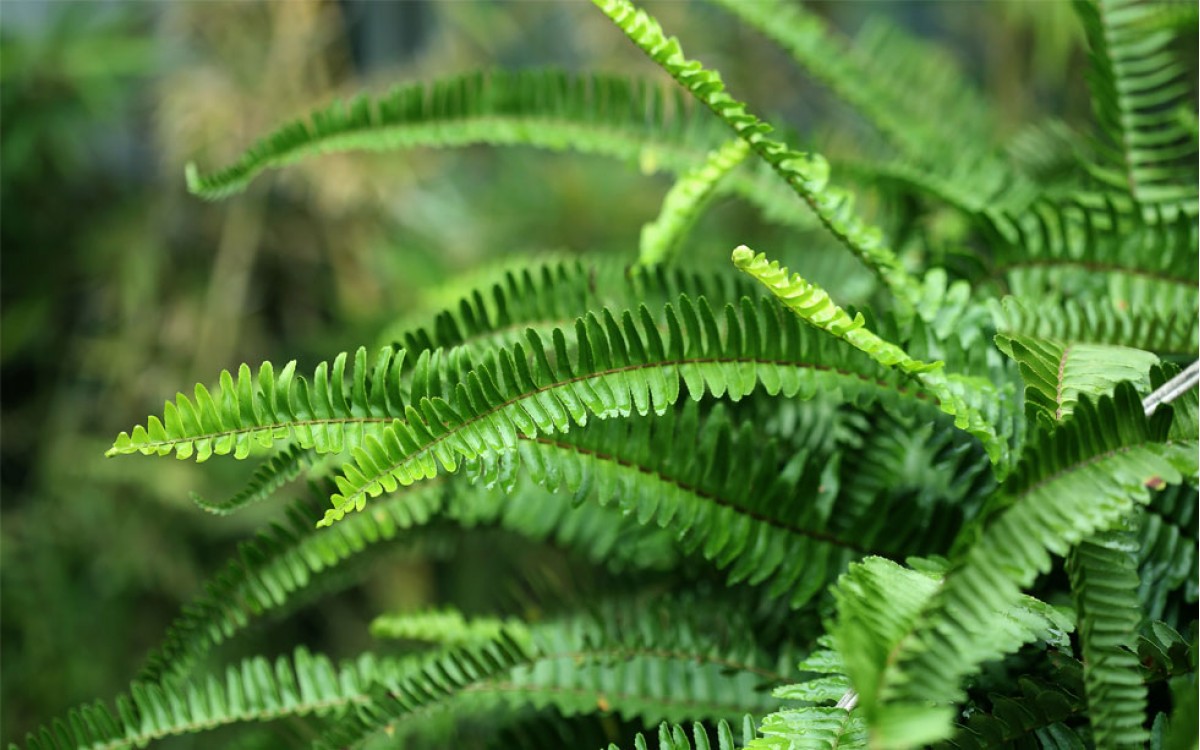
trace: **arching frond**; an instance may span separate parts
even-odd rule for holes
[[[1091,66],[1088,78],[1095,114],[1101,128],[1105,165],[1094,170],[1098,178],[1125,189],[1140,203],[1196,203],[1197,147],[1195,136],[1177,122],[1175,111],[1187,105],[1189,87],[1185,68],[1178,62],[1170,48],[1173,32],[1153,29],[1154,5],[1130,0],[1079,0],[1075,5],[1088,38]]]
[[[313,458],[313,452],[293,444],[271,458],[257,469],[242,490],[226,500],[214,502],[207,500],[195,493],[190,494],[192,499],[201,509],[217,515],[225,515],[266,499],[272,495],[285,484],[294,480],[308,468]]]
[[[877,694],[883,703],[885,725],[891,716],[925,716],[930,741],[946,736],[949,729],[945,709],[928,708],[961,699],[961,679],[981,663],[1005,653],[997,645],[993,612],[1002,611],[1016,601],[1021,589],[1050,568],[1050,553],[1065,554],[1070,547],[1093,533],[1111,527],[1136,507],[1149,502],[1149,487],[1178,483],[1197,474],[1196,441],[1166,441],[1170,418],[1165,414],[1148,421],[1132,385],[1120,384],[1112,397],[1080,401],[1071,422],[1031,443],[1022,462],[1002,490],[998,502],[965,532],[963,553],[936,594],[921,606],[921,614],[897,639]]]
[[[462,460],[516,448],[519,433],[527,437],[564,432],[588,418],[663,412],[681,398],[683,385],[695,400],[707,393],[738,400],[761,384],[767,393],[811,399],[818,391],[839,391],[848,401],[920,404],[929,394],[899,386],[900,377],[839,340],[801,326],[798,319],[766,300],[725,306],[724,335],[706,301],[681,296],[678,309],[668,304],[662,315],[669,335],[664,343],[654,318],[645,307],[615,315],[607,310],[575,321],[579,354],[572,363],[563,332],[555,330],[551,347],[535,332],[527,332],[528,349],[520,345],[498,351],[489,363],[460,374],[430,371],[414,375],[414,405],[405,406],[405,421],[396,420],[379,438],[367,441],[336,480],[339,490],[322,524],[332,524],[350,510],[361,510],[369,497],[436,475],[440,468],[453,473]]]
[[[1082,649],[1089,716],[1097,748],[1143,747],[1149,738],[1143,727],[1147,706],[1147,691],[1139,672],[1139,663],[1133,649],[1141,615],[1137,593],[1138,579],[1133,536],[1126,532],[1107,532],[1084,540],[1070,553],[1068,563]]]
[[[196,384],[194,401],[181,393],[165,404],[163,420],[151,415],[146,426],[137,425],[130,433],[121,432],[106,456],[136,453],[166,455],[172,452],[181,460],[195,455],[198,462],[213,456],[232,454],[237,458],[246,458],[254,446],[268,447],[277,440],[292,439],[301,448],[323,453],[337,453],[360,443],[366,434],[377,432],[404,410],[400,376],[405,354],[384,348],[370,365],[365,348],[360,348],[356,353],[346,386],[347,354],[339,354],[331,364],[322,361],[315,370],[311,384],[302,376],[295,375],[296,361],[289,362],[277,374],[270,362],[264,362],[255,375],[245,363],[239,369],[236,383],[229,371],[223,371],[215,398],[203,384]]]
[[[1138,518],[1137,535],[1139,593],[1144,614],[1150,619],[1171,619],[1177,622],[1186,621],[1184,609],[1188,603],[1194,605],[1200,594],[1200,567],[1198,563],[1197,520],[1198,493],[1195,485],[1181,484],[1156,493],[1145,513]]]
[[[258,656],[226,669],[223,680],[210,676],[178,685],[138,682],[116,700],[116,714],[100,702],[73,710],[66,719],[27,737],[26,750],[103,750],[139,746],[168,736],[210,730],[226,724],[307,715],[331,716],[344,715],[382,689],[422,704],[440,700],[470,683],[508,669],[527,657],[518,644],[502,636],[482,647],[456,650],[431,659],[378,659],[368,654],[336,666],[328,659],[299,648],[293,658],[281,657],[272,663]]]
[[[646,265],[654,265],[668,260],[698,217],[699,213],[713,193],[715,186],[734,168],[743,161],[749,150],[747,142],[736,138],[710,153],[704,164],[682,175],[665,197],[658,218],[642,227],[641,233],[639,263]]]
[[[916,285],[893,251],[886,246],[881,230],[864,222],[854,211],[852,194],[828,185],[829,165],[821,155],[793,151],[784,144],[768,136],[773,129],[727,93],[719,74],[705,69],[698,61],[686,59],[677,39],[665,35],[657,21],[627,0],[594,0],[595,4],[640,48],[690,92],[723,120],[803,198],[824,225],[852,252],[879,276],[901,302],[913,302],[917,292]]]

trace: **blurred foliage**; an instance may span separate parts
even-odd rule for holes
[[[101,458],[111,436],[183,384],[244,361],[298,357],[306,369],[323,353],[379,338],[388,322],[461,293],[473,271],[515,252],[632,253],[642,224],[655,215],[668,181],[593,158],[511,150],[331,155],[261,181],[240,200],[211,206],[183,194],[182,163],[223,164],[272,125],[344,94],[481,67],[552,65],[664,76],[590,8],[567,3],[177,2],[6,2],[0,24],[0,193],[3,428],[0,476],[3,510],[2,564],[3,724],[5,737],[18,737],[44,717],[123,688],[184,601],[270,512],[262,508],[219,522],[192,507],[189,491],[219,498],[238,485],[246,470],[227,464],[203,473],[187,462],[110,463]],[[1089,116],[1082,86],[1064,101],[1046,99],[1066,81],[1081,79],[1081,40],[1065,3],[1010,2],[985,4],[817,4],[836,24],[852,32],[869,11],[883,12],[918,35],[939,39],[981,80],[1011,127],[1038,112],[1080,123]],[[785,62],[783,54],[709,6],[662,2],[645,4],[708,64],[723,71],[740,96],[807,134],[819,123],[827,154],[837,157],[838,130],[855,126],[847,109]],[[509,596],[471,578],[469,565],[445,566],[434,560],[399,559],[375,569],[366,583],[245,641],[246,653],[277,652],[277,643],[302,643],[336,656],[364,644],[371,612],[448,598],[464,604]],[[747,236],[790,256],[781,234],[740,204],[722,203],[708,212],[695,232],[697,253],[720,259]],[[809,261],[809,273],[854,302],[868,291],[838,257],[828,252]],[[517,570],[530,566],[502,535],[460,551],[466,559],[488,560],[498,544]]]

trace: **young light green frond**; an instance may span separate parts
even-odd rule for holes
[[[1058,341],[1068,345],[1117,346],[1144,350],[1162,355],[1187,355],[1196,356],[1200,339],[1200,321],[1195,314],[1185,314],[1181,311],[1166,313],[1153,309],[1119,310],[1108,300],[1068,301],[1047,304],[1029,300],[1021,300],[1011,296],[989,303],[996,331],[1007,337],[1021,336]]]
[[[858,542],[839,538],[828,529],[837,515],[834,500],[838,493],[837,460],[804,451],[789,455],[789,448],[767,438],[750,423],[734,424],[719,407],[704,417],[692,401],[661,416],[594,422],[566,433],[519,441],[519,463],[533,480],[551,490],[573,492],[577,503],[594,497],[602,505],[616,504],[623,516],[669,531],[684,552],[698,555],[727,570],[730,585],[743,581],[766,586],[769,596],[784,598],[796,609],[811,600],[850,561],[864,552]],[[506,474],[518,469],[517,461],[483,461],[482,477],[485,482],[507,484]]]
[[[838,392],[853,403],[919,404],[930,397],[923,389],[900,386],[901,377],[845,343],[812,330],[768,300],[726,306],[721,324],[703,297],[696,302],[681,295],[678,310],[669,304],[657,321],[645,307],[616,314],[607,310],[575,320],[578,354],[572,358],[563,329],[556,329],[550,340],[529,330],[526,343],[497,351],[486,363],[466,372],[430,371],[416,399],[418,375],[414,374],[413,405],[377,438],[368,438],[335,480],[339,489],[322,525],[332,524],[350,511],[364,509],[367,498],[446,472],[456,471],[461,461],[516,448],[518,439],[564,432],[595,417],[662,414],[687,392],[697,400],[707,393],[737,401],[761,385],[768,394],[809,399],[819,392]],[[659,327],[668,329],[665,342]]]
[[[1073,418],[1055,432],[1045,433],[1029,445],[1023,460],[1002,490],[997,503],[963,532],[964,551],[942,585],[892,652],[879,695],[889,713],[919,712],[931,702],[942,706],[962,699],[961,680],[983,663],[1001,655],[991,612],[1003,611],[1017,601],[1021,590],[1050,568],[1052,554],[1062,555],[1083,539],[1118,523],[1137,506],[1149,502],[1149,488],[1195,480],[1197,469],[1197,442],[1164,442],[1170,417],[1145,419],[1139,397],[1131,385],[1124,383],[1095,402],[1085,398],[1077,404]],[[939,718],[930,728],[929,741],[946,736],[950,724]]]
[[[1135,537],[1127,532],[1107,532],[1084,540],[1070,553],[1068,564],[1082,650],[1089,716],[1097,749],[1144,747],[1150,735],[1143,729],[1147,707],[1147,690],[1139,670],[1135,636],[1142,619],[1138,590]]]
[[[1190,106],[1187,73],[1171,48],[1175,36],[1171,31],[1153,29],[1153,20],[1157,13],[1154,4],[1125,0],[1076,0],[1075,5],[1089,41],[1091,67],[1088,78],[1095,113],[1103,138],[1100,142],[1106,164],[1093,170],[1098,179],[1127,190],[1138,203],[1195,203],[1197,198],[1197,144],[1194,135],[1177,120],[1176,110]]]
[[[876,273],[902,303],[911,303],[916,299],[917,285],[892,250],[887,247],[881,231],[863,221],[854,210],[853,197],[849,192],[828,186],[829,165],[821,155],[793,151],[783,143],[768,137],[773,129],[727,93],[720,75],[685,57],[677,39],[666,36],[657,21],[627,0],[593,0],[596,5],[641,49],[690,92],[723,120],[800,195],[831,233],[864,263]]]
[[[996,428],[978,409],[969,404],[962,394],[964,383],[957,383],[941,371],[943,362],[923,362],[912,357],[900,347],[883,339],[865,327],[865,320],[861,314],[853,318],[829,298],[825,291],[796,274],[792,275],[776,261],[768,261],[765,254],[756,255],[747,247],[741,246],[733,251],[733,261],[738,268],[759,281],[790,310],[810,325],[852,345],[886,368],[898,370],[935,395],[940,409],[954,417],[956,426],[969,432],[980,439],[993,462],[1003,470],[1007,462],[1008,446],[997,433]]]
[[[366,653],[354,661],[336,665],[327,658],[299,648],[292,657],[281,657],[272,662],[260,656],[226,668],[223,679],[210,675],[178,684],[134,682],[128,693],[117,697],[115,714],[101,702],[74,709],[61,721],[27,737],[26,750],[117,750],[176,735],[207,731],[232,723],[273,720],[285,717],[316,715],[322,717],[346,715],[384,685],[399,692],[412,691],[415,684],[428,684],[429,675],[443,675],[466,666],[482,677],[508,667],[525,656],[511,640],[499,640],[480,651],[462,650],[427,660],[378,658]]]
[[[256,376],[245,363],[239,369],[236,382],[228,371],[221,371],[219,387],[213,395],[203,384],[196,384],[194,401],[180,392],[174,402],[167,401],[162,420],[152,415],[145,426],[138,425],[129,433],[121,432],[106,456],[137,453],[167,455],[173,452],[180,460],[194,456],[201,462],[214,455],[232,454],[239,459],[247,458],[254,447],[270,447],[275,441],[291,439],[301,448],[321,453],[337,453],[360,444],[366,435],[378,432],[405,410],[400,379],[405,353],[386,348],[369,364],[365,348],[356,351],[347,386],[347,354],[341,353],[331,363],[318,364],[311,383],[295,373],[295,362],[290,362],[277,373],[269,362],[262,363]]]
[[[1050,426],[1069,418],[1080,397],[1086,395],[1094,398],[1111,392],[1118,382],[1131,381],[1143,392],[1149,392],[1149,369],[1160,361],[1157,356],[1149,352],[1125,347],[1079,343],[1069,344],[1054,340],[1021,336],[1007,337],[997,336],[997,345],[1019,363],[1025,386],[1025,404],[1032,423],[1041,422]]]
[[[190,497],[197,506],[204,510],[217,515],[226,515],[268,498],[285,484],[294,480],[310,466],[314,457],[313,452],[296,445],[292,445],[270,459],[256,470],[243,489],[233,496],[222,501],[212,502],[195,493],[191,493]]]
[[[528,643],[528,634],[523,624],[512,618],[505,619],[482,616],[468,619],[458,609],[444,608],[443,609],[381,615],[370,623],[370,634],[377,639],[392,639],[422,642],[447,646],[462,646],[485,643],[498,637],[505,630],[523,643]]]
[[[643,265],[654,265],[669,260],[677,249],[713,193],[715,187],[729,172],[740,164],[749,152],[749,143],[740,139],[735,139],[712,151],[704,163],[680,176],[665,197],[658,218],[643,226],[640,239],[639,263]]]

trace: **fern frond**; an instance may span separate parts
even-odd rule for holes
[[[444,148],[485,144],[499,146],[530,146],[556,151],[570,150],[616,158],[650,172],[665,171],[679,176],[703,163],[707,152],[722,140],[716,123],[691,106],[688,100],[656,83],[607,74],[578,75],[551,69],[514,72],[494,70],[401,87],[376,99],[363,95],[346,102],[337,102],[278,128],[247,149],[234,164],[205,175],[192,163],[185,169],[189,191],[206,199],[219,200],[243,191],[258,175],[320,154],[350,151],[393,151],[425,147]],[[732,174],[721,188],[760,208],[767,219],[802,229],[812,226],[785,189],[752,173]]]
[[[1071,546],[1098,531],[1111,527],[1136,507],[1149,501],[1148,487],[1175,484],[1197,475],[1196,440],[1164,442],[1170,417],[1146,419],[1134,387],[1124,383],[1094,403],[1085,398],[1077,404],[1073,419],[1058,430],[1031,443],[1021,464],[1002,490],[998,503],[975,524],[966,528],[963,540],[969,545],[910,631],[902,634],[878,692],[888,716],[927,715],[930,741],[945,737],[949,727],[944,709],[927,708],[961,699],[961,679],[978,665],[1005,652],[997,649],[994,618],[987,613],[1002,611],[1018,599],[1020,590],[1050,568],[1050,553],[1065,554]]]
[[[963,398],[947,376],[939,372],[944,363],[918,361],[898,346],[881,338],[865,327],[865,320],[861,314],[853,318],[829,298],[824,290],[806,281],[797,274],[789,276],[789,270],[742,245],[733,254],[733,261],[737,267],[759,281],[788,308],[807,323],[857,348],[885,367],[900,370],[937,397],[940,409],[954,417],[956,426],[969,432],[980,439],[993,462],[1003,468],[1007,461],[1007,446],[987,418]]]
[[[745,746],[748,750],[867,750],[868,738],[865,723],[861,717],[840,707],[806,707],[775,712],[764,717],[758,728],[760,736]]]
[[[467,618],[458,610],[451,608],[397,614],[380,615],[372,621],[369,629],[372,636],[378,639],[397,639],[449,646],[460,646],[484,643],[498,637],[501,632],[506,630],[514,637],[518,637],[523,643],[529,640],[521,623],[513,618],[477,617]]]
[[[314,534],[315,509],[303,501],[290,506],[285,522],[273,524],[252,540],[240,545],[238,555],[204,586],[204,592],[183,608],[179,617],[172,623],[159,647],[147,658],[139,679],[149,681],[187,674],[198,657],[246,627],[251,620],[280,607],[311,584],[315,578],[374,545],[394,539],[402,532],[429,523],[445,505],[445,488],[433,484],[416,487],[376,505],[370,514],[361,514],[329,533]]]
[[[680,296],[678,311],[668,304],[661,317],[669,334],[664,344],[657,322],[645,307],[615,315],[608,309],[575,321],[575,336],[579,351],[573,364],[562,329],[555,329],[551,348],[536,332],[527,332],[528,349],[520,345],[498,351],[487,363],[465,373],[423,372],[420,360],[414,377],[413,404],[377,438],[368,440],[335,480],[339,490],[322,524],[329,525],[352,510],[362,510],[368,497],[437,475],[439,466],[453,473],[462,460],[516,448],[519,433],[527,437],[564,432],[589,418],[664,412],[682,396],[683,385],[695,400],[707,393],[737,401],[761,384],[767,393],[811,399],[818,392],[840,392],[848,401],[920,404],[929,394],[897,385],[900,377],[841,341],[799,325],[799,320],[764,298],[757,306],[749,300],[725,307],[724,334],[706,300]]]
[[[859,541],[840,538],[828,530],[835,514],[832,499],[838,494],[836,476],[828,470],[828,457],[802,451],[788,457],[788,448],[766,439],[750,423],[735,424],[718,408],[703,418],[694,402],[677,411],[668,411],[661,417],[602,421],[562,434],[519,441],[520,464],[536,482],[553,491],[563,489],[574,494],[576,503],[594,496],[603,506],[615,502],[624,516],[668,530],[685,553],[697,553],[727,571],[730,584],[746,581],[767,586],[768,596],[785,598],[793,608],[802,606],[862,551]],[[503,473],[517,469],[516,461],[502,465],[484,465],[480,472],[485,482],[506,482]]]
[[[366,349],[357,350],[350,373],[351,388],[346,387],[347,354],[339,354],[331,364],[322,361],[315,370],[311,384],[302,376],[295,375],[295,361],[286,364],[277,375],[270,362],[264,362],[255,376],[245,363],[239,369],[236,383],[228,371],[222,371],[215,397],[203,384],[196,384],[194,401],[180,392],[174,402],[166,402],[163,420],[151,415],[146,426],[138,425],[129,433],[122,432],[108,451],[107,456],[137,453],[167,455],[173,452],[182,460],[194,455],[199,463],[214,455],[232,454],[239,459],[247,457],[254,446],[268,447],[277,440],[292,439],[301,448],[323,453],[337,453],[361,443],[365,435],[379,431],[403,411],[400,378],[405,353],[383,348],[372,364],[368,364]]]
[[[679,724],[671,725],[664,721],[658,729],[657,744],[652,744],[653,740],[647,740],[644,734],[639,733],[632,744],[634,750],[709,750],[715,747],[719,750],[733,750],[735,743],[734,735],[727,721],[723,719],[717,725],[715,746],[709,731],[699,723],[693,723],[690,741],[687,731]],[[747,746],[753,734],[750,716],[743,723],[743,747]],[[610,743],[607,750],[622,750],[614,743]]]
[[[495,709],[531,705],[538,708],[552,706],[564,715],[614,712],[624,717],[648,721],[680,721],[691,715],[733,718],[747,711],[760,712],[777,707],[778,702],[760,689],[763,679],[770,685],[787,679],[753,641],[741,617],[723,621],[704,609],[704,601],[665,601],[652,606],[640,602],[604,608],[604,615],[573,617],[528,628],[527,658],[508,671],[470,685],[444,707],[456,714],[482,715]],[[378,693],[375,700],[352,716],[339,720],[324,736],[318,747],[351,747],[380,732],[407,733],[402,723],[414,717],[400,695]]]
[[[284,485],[294,480],[304,472],[311,463],[314,456],[313,452],[293,444],[271,458],[257,469],[242,490],[226,500],[215,502],[209,501],[194,492],[189,496],[197,506],[206,511],[218,515],[227,515],[268,498]]]
[[[711,152],[704,163],[680,176],[665,197],[658,217],[643,227],[640,238],[639,264],[654,265],[668,260],[693,224],[717,185],[729,172],[741,163],[749,152],[747,141],[736,139]]]
[[[866,223],[855,212],[851,193],[828,186],[829,166],[823,156],[790,150],[785,144],[768,137],[773,129],[727,93],[719,74],[705,69],[698,61],[686,59],[677,39],[665,35],[657,21],[627,0],[592,0],[639,48],[724,121],[803,198],[827,229],[866,265],[875,272],[901,302],[913,303],[917,293],[917,285],[892,250],[887,247],[879,229]]]
[[[999,333],[1009,337],[1023,336],[1060,341],[1068,345],[1088,345],[1117,346],[1144,350],[1164,355],[1196,355],[1200,348],[1200,322],[1196,315],[1178,311],[1167,313],[1152,309],[1119,310],[1108,301],[1067,301],[1046,304],[1006,297],[999,301],[990,302],[994,325]]]
[[[1151,619],[1167,619],[1169,599],[1176,592],[1181,592],[1181,603],[1172,604],[1172,611],[1184,603],[1196,603],[1199,594],[1200,572],[1197,550],[1197,489],[1193,486],[1184,484],[1169,488],[1155,494],[1146,512],[1141,514],[1137,528],[1139,596],[1146,616]],[[1183,622],[1183,612],[1170,612],[1171,617]]]
[[[1093,170],[1098,179],[1128,190],[1138,203],[1196,203],[1197,145],[1194,136],[1176,120],[1176,110],[1187,105],[1189,90],[1185,68],[1176,60],[1170,46],[1174,36],[1170,31],[1153,30],[1154,5],[1126,0],[1078,0],[1075,5],[1089,41],[1091,66],[1088,78],[1095,114],[1104,138],[1099,144],[1105,156],[1106,168]]]
[[[1089,716],[1097,748],[1143,747],[1149,736],[1143,727],[1147,706],[1147,691],[1140,674],[1138,659],[1133,650],[1135,643],[1134,635],[1140,623],[1141,613],[1137,593],[1138,584],[1134,540],[1128,532],[1108,532],[1084,540],[1070,553],[1068,563],[1082,649]]]
[[[921,626],[921,616],[953,579],[942,581],[937,568],[912,570],[874,556],[852,565],[833,590],[838,606],[838,620],[831,633],[847,674],[859,697],[862,714],[870,728],[873,747],[911,747],[944,738],[954,711],[939,700],[908,704],[897,710],[886,702],[897,692],[911,688],[916,675],[894,672],[897,654],[903,654],[913,628]],[[1014,596],[1010,600],[972,603],[970,613],[988,623],[988,640],[978,648],[981,661],[1001,656],[1032,640],[1062,640],[1071,623],[1052,608],[1033,599]]]
[[[1033,739],[1043,746],[1061,746],[1053,741],[1061,736],[1074,747],[1084,745],[1080,737],[1067,726],[1067,722],[1075,723],[1086,709],[1081,683],[1076,694],[1073,685],[1054,684],[1023,677],[1017,680],[1015,686],[1020,692],[1006,695],[989,694],[987,710],[975,710],[960,724],[953,738],[937,746],[967,750],[984,750],[997,747],[1019,747]]]
[[[1053,426],[1069,417],[1080,397],[1085,395],[1093,397],[1110,393],[1118,382],[1131,381],[1142,391],[1149,391],[1149,369],[1159,361],[1155,354],[1137,349],[1091,344],[1069,344],[1058,341],[1021,336],[1011,337],[997,336],[997,345],[1019,364],[1025,384],[1025,402],[1031,421]]]
[[[167,736],[199,732],[238,722],[271,720],[289,716],[337,716],[364,702],[383,684],[397,692],[412,696],[416,684],[429,684],[430,677],[467,672],[477,679],[511,667],[526,656],[514,642],[502,638],[481,649],[452,651],[431,660],[378,659],[369,654],[336,666],[327,658],[299,648],[291,658],[281,657],[272,663],[259,656],[227,668],[223,680],[211,675],[179,685],[138,682],[116,700],[116,715],[100,702],[72,710],[66,719],[27,737],[26,750],[109,750],[142,745]]]

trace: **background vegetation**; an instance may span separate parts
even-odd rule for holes
[[[3,736],[9,740],[73,705],[122,690],[183,603],[272,511],[263,507],[221,520],[199,512],[188,496],[225,497],[245,479],[245,466],[165,461],[105,461],[112,436],[157,407],[178,388],[244,362],[300,360],[300,369],[360,342],[386,341],[391,323],[456,298],[484,268],[515,252],[632,255],[641,226],[655,215],[670,180],[602,159],[515,149],[327,156],[266,177],[238,200],[209,205],[185,194],[182,173],[187,159],[213,166],[231,161],[255,136],[338,96],[485,67],[546,66],[664,76],[589,6],[567,3],[313,3],[25,3],[8,1],[0,22],[2,317],[2,553]],[[946,46],[987,92],[1010,131],[1040,115],[1056,114],[1072,124],[1089,122],[1081,34],[1066,2],[815,4],[848,33],[876,14]],[[553,549],[523,550],[499,535],[445,560],[436,555],[395,557],[373,567],[367,580],[238,642],[245,653],[277,653],[277,643],[302,644],[337,657],[364,649],[371,617],[390,608],[452,600],[467,609],[520,602],[520,589],[496,589],[472,573],[472,560],[502,560],[517,583],[548,567],[577,574]],[[644,6],[688,42],[688,50],[734,82],[741,97],[820,143],[832,159],[864,129],[851,113],[752,32],[709,5],[648,2]],[[777,231],[742,205],[726,201],[706,214],[689,252],[717,261],[742,241],[790,253]],[[874,282],[837,252],[804,270],[848,303],[864,300]],[[163,746],[206,746],[203,738],[166,741]],[[820,231],[807,240],[830,244]]]

